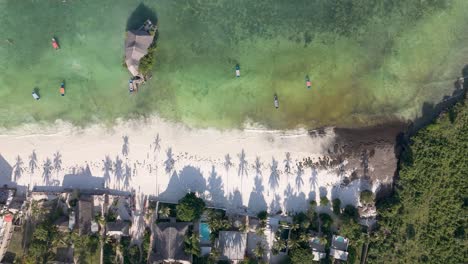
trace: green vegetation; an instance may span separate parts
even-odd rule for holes
[[[332,204],[332,208],[334,213],[338,215],[340,215],[341,205],[341,200],[339,198],[335,198],[334,200],[333,198]]]
[[[312,253],[310,249],[298,248],[293,250],[292,250],[290,254],[289,253],[291,263],[293,264],[312,263],[313,263],[313,257]]]
[[[321,198],[320,196],[320,206],[327,206],[329,203],[329,201],[327,197],[326,196],[322,196]]]
[[[366,204],[373,203],[374,201],[374,196],[372,192],[368,190],[367,190],[360,192],[360,199],[361,203]]]
[[[129,74],[121,65],[126,21],[140,2],[123,0],[83,0],[58,3],[51,1],[0,1],[0,61],[5,62],[0,65],[0,126],[10,126],[39,121],[69,120],[80,125],[95,121],[112,121],[119,117],[129,118],[158,111],[162,117],[198,126],[235,127],[249,120],[277,128],[296,127],[299,123],[311,127],[336,124],[353,126],[385,121],[394,116],[407,117],[418,115],[425,100],[433,103],[452,91],[453,84],[468,56],[464,50],[467,40],[468,0],[405,1],[401,0],[368,1],[364,0],[301,0],[291,1],[269,0],[260,1],[240,0],[201,1],[189,0],[141,1],[158,15],[160,38],[158,42],[157,61],[152,60],[154,76],[136,96],[128,96],[127,89]],[[67,95],[63,98],[57,93],[61,80],[67,80]],[[34,87],[40,88],[41,100],[36,103],[30,96]],[[278,93],[281,108],[273,113],[273,93]],[[56,36],[61,46],[58,52],[51,48],[50,39]],[[311,76],[312,90],[306,90],[304,80],[305,75]],[[241,68],[241,78],[234,78],[234,67],[238,62]],[[60,23],[56,23],[56,14],[61,14]]]
[[[199,219],[205,208],[205,203],[202,198],[197,197],[195,193],[191,192],[192,193],[187,193],[180,201],[179,199],[179,203],[176,207],[176,209],[177,219],[181,221],[187,222],[191,222],[195,220]]]
[[[231,224],[228,220],[225,214],[225,211],[212,209],[207,209],[208,217],[208,221],[207,221],[211,232],[210,235],[210,239],[213,243],[216,237],[217,238],[219,234],[219,231],[227,230],[231,228]]]
[[[453,109],[451,114],[444,114],[433,124],[418,132],[403,154],[399,176],[394,196],[380,204],[378,209],[381,219],[379,223],[381,227],[375,236],[369,252],[369,263],[466,263],[467,251],[468,247],[466,233],[467,228],[468,182],[467,172],[468,168],[468,108],[466,100]]]
[[[188,255],[194,255],[195,257],[199,257],[200,255],[200,240],[198,234],[194,233],[192,229],[188,229],[187,233],[184,240],[184,252]]]
[[[145,56],[141,58],[139,66],[139,72],[144,75],[146,76],[147,75],[151,72],[155,64],[156,60],[155,55],[155,50],[156,48],[155,43],[148,48],[148,52]]]

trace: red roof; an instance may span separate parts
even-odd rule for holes
[[[4,221],[7,222],[12,222],[13,218],[13,215],[9,214],[8,214],[4,216]]]

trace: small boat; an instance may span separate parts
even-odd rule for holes
[[[39,94],[34,90],[32,93],[32,97],[36,100],[39,100],[40,98]]]
[[[274,98],[274,105],[277,110],[279,107],[279,103],[277,95],[275,93]]]
[[[240,67],[238,63],[235,67],[235,69],[236,77],[240,77]]]
[[[311,87],[311,82],[309,76],[306,76],[305,81],[306,81],[306,85],[307,89],[310,89]]]
[[[133,80],[131,78],[129,81],[129,91],[131,94],[134,90]]]
[[[55,38],[52,38],[52,47],[56,50],[60,48],[58,44],[58,43]]]
[[[65,95],[65,90],[64,83],[63,81],[60,86],[60,91],[59,89],[61,96],[63,96]]]

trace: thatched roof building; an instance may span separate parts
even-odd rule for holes
[[[148,49],[153,42],[154,38],[154,34],[149,33],[156,27],[151,23],[148,19],[140,29],[127,31],[127,37],[125,43],[125,62],[130,73],[134,76],[138,76],[139,72],[138,70],[140,61],[142,57],[148,53]]]

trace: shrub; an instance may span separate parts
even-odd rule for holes
[[[324,196],[320,198],[320,206],[327,206],[329,203],[329,201],[327,197],[325,196]]]
[[[176,211],[177,219],[187,222],[191,222],[195,220],[200,218],[205,208],[205,202],[200,198],[195,195],[196,194],[192,192],[187,194],[180,200],[179,199],[179,203],[176,207]]]
[[[366,204],[372,203],[374,201],[374,197],[372,192],[368,190],[367,190],[360,192],[360,199],[361,203]]]
[[[340,199],[337,198],[333,200],[332,203],[333,212],[338,215],[340,214],[341,203]]]
[[[258,213],[257,216],[260,220],[266,220],[268,215],[269,214],[265,211],[262,211]]]

